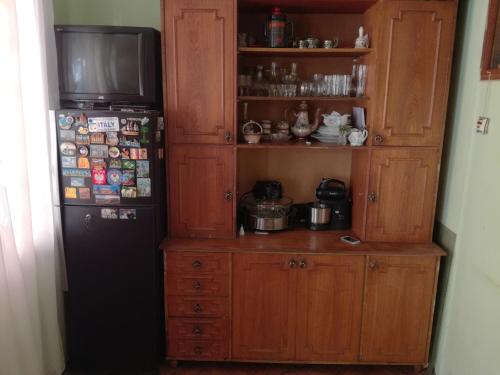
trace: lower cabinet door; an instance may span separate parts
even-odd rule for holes
[[[368,261],[363,316],[363,327],[361,339],[361,360],[367,362],[395,362],[413,364],[422,364],[428,362],[428,350],[435,294],[435,287],[438,258],[434,257],[374,256],[369,256]]]
[[[278,254],[235,254],[233,260],[233,295],[232,358],[243,360],[293,360],[294,348],[296,291],[295,287],[296,279],[295,265],[290,256]]]
[[[353,362],[358,360],[362,309],[362,294],[363,288],[365,256],[328,256],[305,256],[299,260],[297,288],[296,351],[296,359],[307,361],[346,361]]]

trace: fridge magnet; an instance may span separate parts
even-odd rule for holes
[[[78,134],[85,135],[87,135],[89,132],[89,130],[87,126],[80,125],[77,129]]]
[[[90,169],[90,165],[89,160],[87,157],[82,157],[78,158],[78,168],[85,169]]]
[[[130,151],[130,158],[134,160],[139,159],[139,149],[135,148],[131,148]]]
[[[91,177],[91,173],[90,170],[81,169],[73,168],[63,168],[62,171],[63,176],[68,177]]]
[[[149,131],[149,127],[147,126],[141,126],[140,130],[141,136],[140,143],[143,144],[148,144],[149,142],[148,135]]]
[[[123,165],[123,169],[135,169],[136,167],[136,161],[132,160],[123,160],[122,165]]]
[[[87,147],[82,145],[78,147],[78,155],[83,156],[87,156],[89,152]]]
[[[106,183],[106,170],[104,169],[92,169],[92,180],[93,184],[98,185],[105,185]]]
[[[125,186],[131,186],[135,185],[135,171],[133,170],[123,170],[121,183]]]
[[[90,140],[92,144],[104,144],[104,142],[105,138],[104,133],[94,133],[90,135]]]
[[[120,170],[116,169],[110,169],[107,173],[107,178],[108,184],[113,185],[120,185],[122,181],[122,173]]]
[[[149,123],[150,121],[151,120],[147,117],[143,117],[141,120],[141,125],[143,126]]]
[[[122,136],[121,135],[119,144],[120,146],[131,147],[139,148],[140,146],[140,142],[136,139],[129,140],[124,136]]]
[[[93,133],[100,132],[120,131],[118,117],[95,117],[93,118],[88,118],[88,123],[89,131]]]
[[[76,157],[62,156],[61,159],[61,166],[64,168],[77,168]]]
[[[122,220],[136,220],[137,215],[136,214],[136,209],[119,209],[119,218]]]
[[[119,142],[118,133],[116,132],[107,132],[106,135],[106,144],[110,145],[111,146],[117,146]]]
[[[122,148],[121,153],[121,158],[124,159],[130,159],[130,150],[126,148]]]
[[[72,143],[68,142],[63,142],[62,144],[61,142],[60,148],[61,154],[67,156],[75,156],[76,154],[76,145]]]
[[[122,167],[122,161],[119,159],[110,159],[109,162],[109,168],[116,168],[121,169]]]
[[[75,131],[73,130],[60,130],[60,140],[62,141],[71,142],[75,142]]]
[[[59,128],[64,130],[68,130],[71,128],[72,124],[73,123],[68,123],[66,120],[66,116],[62,114],[60,114],[58,118],[58,122]]]
[[[119,205],[120,203],[120,196],[118,195],[95,195],[95,198],[96,204],[101,205]]]
[[[94,169],[106,169],[106,163],[104,159],[102,158],[92,158],[91,161],[91,168]]]
[[[148,178],[138,178],[137,181],[137,196],[140,197],[151,197],[151,180]]]
[[[89,145],[90,143],[90,139],[89,135],[76,134],[76,144],[79,145]]]
[[[127,119],[126,125],[121,128],[121,133],[125,135],[134,136],[138,136],[139,134],[139,128],[138,121],[136,120],[131,119]]]
[[[157,130],[159,131],[163,131],[165,127],[164,122],[164,117],[158,117],[157,120]]]
[[[81,177],[72,177],[70,180],[70,185],[73,187],[85,187],[85,179]]]
[[[139,158],[137,159],[146,160],[148,159],[147,152],[147,148],[141,148],[137,151],[139,151]]]
[[[161,133],[160,131],[156,131],[155,134],[155,139],[156,143],[160,143],[161,141]]]
[[[65,195],[64,193],[65,198],[70,199],[76,199],[77,197],[77,192],[75,187],[65,187]]]
[[[109,157],[114,158],[119,158],[120,154],[120,150],[117,147],[113,146],[114,147],[110,147],[108,151],[109,155]]]
[[[114,220],[118,219],[118,209],[112,208],[101,208],[101,218],[104,219],[110,219]]]
[[[108,156],[108,146],[106,145],[95,145],[91,144],[90,147],[90,155],[91,157],[102,158],[107,158]]]
[[[88,120],[87,116],[83,113],[81,113],[79,117],[78,117],[76,121],[76,125],[82,126],[82,125],[86,127],[88,124]]]
[[[149,161],[139,160],[136,163],[136,171],[137,177],[149,178]]]
[[[120,190],[119,186],[107,185],[93,185],[93,191],[94,195],[118,195],[120,194]]]
[[[79,198],[82,200],[89,200],[91,197],[90,192],[90,188],[85,187],[83,188],[79,188],[78,190]]]
[[[135,187],[127,186],[123,186],[121,192],[122,197],[127,198],[136,198],[137,196],[137,188]]]
[[[127,121],[125,118],[122,118],[120,121],[121,124],[124,125],[128,122]]]

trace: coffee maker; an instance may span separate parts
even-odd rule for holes
[[[342,181],[330,178],[323,178],[316,190],[316,196],[319,201],[319,204],[331,209],[331,219],[327,229],[334,230],[345,230],[351,228],[351,212],[352,204],[348,190]]]

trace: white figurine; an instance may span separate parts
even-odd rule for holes
[[[359,29],[359,35],[356,40],[355,43],[355,48],[368,48],[369,46],[369,39],[368,34],[364,34],[364,28],[362,25]]]

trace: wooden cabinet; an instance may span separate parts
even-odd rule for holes
[[[233,258],[233,322],[232,327],[233,349],[233,358],[243,360],[291,360],[294,354],[295,308],[295,265],[291,263],[292,257],[287,255],[273,254],[235,254]]]
[[[233,359],[321,361],[356,361],[358,357],[364,268],[364,256],[321,256],[258,254],[236,254],[234,258],[233,287]]]
[[[169,142],[177,143],[233,144],[235,90],[236,22],[234,0],[176,0],[162,2],[164,11],[163,23],[164,27],[164,44],[166,83],[166,111]]]
[[[233,202],[234,186],[234,156],[232,148],[221,146],[194,146],[174,145],[170,148],[169,159],[169,211],[170,237],[230,238],[234,236]]]
[[[440,153],[438,149],[407,148],[378,149],[372,151],[369,178],[366,236],[368,241],[393,242],[431,242],[434,211],[439,170],[439,161]]]
[[[299,267],[297,273],[298,278],[296,334],[296,359],[303,361],[339,361],[354,362],[358,359],[361,318],[362,296],[365,260],[363,256],[304,256],[299,262]]]
[[[431,330],[437,271],[440,259],[433,257],[373,256],[369,256],[368,262],[363,317],[363,330],[361,338],[361,360],[366,362],[413,363],[426,363]]]
[[[377,82],[376,104],[373,108],[376,112],[372,126],[372,144],[399,146],[441,146],[446,116],[454,36],[456,10],[457,6],[455,1],[390,1],[383,4],[382,18],[378,20],[381,31],[376,45],[378,61],[376,68]]]

